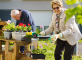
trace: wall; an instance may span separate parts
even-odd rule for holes
[[[16,0],[10,0],[12,1],[7,1],[3,2],[5,1],[0,1],[0,9],[21,9],[34,10],[52,10],[50,4],[51,1],[28,1]],[[67,7],[68,9],[68,7],[63,1],[64,5],[65,9]]]

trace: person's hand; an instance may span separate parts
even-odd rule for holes
[[[54,34],[56,35],[53,35],[49,38],[52,38],[50,40],[54,42],[58,39],[57,38],[61,37],[60,36],[59,34]]]
[[[40,33],[43,37],[45,34],[45,32],[40,32]]]

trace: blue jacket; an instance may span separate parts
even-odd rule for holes
[[[19,23],[27,24],[26,25],[27,27],[29,22],[32,27],[33,28],[32,31],[33,33],[35,30],[35,26],[34,21],[31,14],[28,10],[25,10],[21,9],[22,12],[20,20],[16,20],[16,26],[20,24]],[[20,10],[19,9],[19,11],[20,11]]]

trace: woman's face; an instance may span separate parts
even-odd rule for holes
[[[53,4],[53,9],[56,14],[59,14],[61,11],[62,7],[61,6],[57,4]]]

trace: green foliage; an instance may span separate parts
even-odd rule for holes
[[[3,39],[4,37],[5,36],[0,36],[0,39]]]
[[[19,30],[26,31],[27,31],[27,27],[28,28],[26,25],[25,27],[23,23],[23,26],[17,25],[16,27],[16,31],[21,31]]]
[[[9,24],[5,26],[6,29],[10,31],[15,31],[15,24],[13,23],[9,23]]]
[[[80,0],[81,1],[82,3],[82,0]]]
[[[76,18],[77,23],[82,25],[82,5],[80,8],[80,11],[78,11]]]
[[[4,36],[4,31],[2,31],[2,36]]]
[[[44,25],[41,25],[37,27],[35,33],[36,31],[36,34],[40,35],[41,30],[42,32],[43,26]]]
[[[26,36],[25,37],[30,39],[34,36],[32,36],[32,32],[26,32]]]
[[[42,44],[43,48],[44,49],[48,50],[44,53],[45,56],[46,54],[46,56],[45,60],[55,60],[54,57],[54,52],[56,44],[55,46],[53,42],[52,44],[48,39],[41,39],[38,41],[38,49],[40,49],[40,46],[39,45]]]
[[[16,27],[16,31],[18,31],[22,30],[21,27],[22,26],[17,25]]]
[[[48,50],[44,49],[39,49],[35,50],[32,50],[33,53],[38,54],[42,54],[46,52]]]
[[[76,17],[76,21],[77,23],[82,25],[82,7],[80,3],[82,2],[82,0],[65,0],[66,4],[71,5],[76,4],[77,6],[73,8],[69,8],[69,9],[65,11],[66,17],[65,24],[74,14]]]
[[[80,7],[74,7],[76,8],[72,8],[65,11],[66,17],[65,24],[68,20],[68,18],[69,20],[72,16],[77,14],[81,9]]]
[[[38,41],[38,45],[41,44],[44,46],[42,47],[48,51],[44,53],[46,56],[45,60],[55,60],[54,55],[54,53],[56,45],[53,44],[55,43],[51,43],[48,39],[41,39]],[[82,57],[81,56],[77,56],[73,55],[72,58],[72,60],[82,60]],[[63,57],[64,53],[64,50],[62,53],[62,60],[64,60],[64,55]],[[47,45],[49,46],[45,46],[45,43],[49,44]],[[40,48],[39,46],[38,48]],[[81,39],[81,41],[82,41],[82,40]]]
[[[33,30],[32,29],[32,27],[30,26],[28,26],[27,31]]]
[[[82,43],[82,40],[77,41],[80,43]]]
[[[28,29],[27,25],[26,27],[23,26],[22,30],[25,31],[27,31],[27,27]]]
[[[82,57],[80,56],[74,56],[76,55],[72,56],[72,60],[82,60]]]
[[[82,25],[82,15],[77,15],[77,21],[76,19],[77,23]]]
[[[78,0],[64,0],[66,4],[71,5],[75,4],[76,3],[80,1]]]
[[[38,33],[42,32],[38,29],[36,29],[36,34],[40,34]]]

